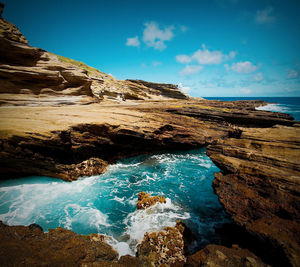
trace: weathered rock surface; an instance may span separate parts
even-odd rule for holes
[[[166,201],[165,197],[161,196],[149,196],[151,195],[144,192],[141,192],[138,194],[137,209],[145,209],[156,204],[157,203],[166,203]]]
[[[181,228],[173,227],[165,227],[162,231],[149,233],[146,233],[142,242],[137,247],[137,255],[139,262],[139,266],[169,266],[173,264],[183,265],[186,261],[186,258],[184,254],[184,245],[183,234],[180,230]]]
[[[118,264],[118,254],[111,246],[107,244],[103,235],[93,234],[87,236],[75,234],[74,232],[60,228],[54,229],[45,234],[39,227],[11,226],[7,226],[0,221],[0,262],[1,266],[83,266],[86,264],[97,262],[102,264],[113,263]]]
[[[179,89],[177,85],[169,84],[161,84],[143,81],[141,80],[126,80],[129,82],[142,86],[146,87],[152,93],[150,94],[156,95],[159,97],[173,98],[180,99],[187,99],[190,97],[181,91]]]
[[[189,98],[175,85],[150,83],[144,82],[137,83],[133,81],[120,81],[109,75],[88,66],[81,62],[75,61],[61,56],[57,56],[41,49],[29,46],[28,42],[16,26],[12,24],[0,17],[0,39],[1,43],[0,50],[0,78],[1,82],[0,95],[0,104],[13,105],[18,105],[18,102],[9,100],[14,100],[12,94],[26,94],[22,96],[28,101],[22,103],[28,105],[38,105],[45,104],[49,105],[49,101],[60,105],[90,102],[108,99],[117,101],[173,98],[176,99],[185,99]],[[38,96],[47,96],[48,100],[46,103],[35,97]],[[62,101],[57,101],[57,95],[65,99]]]
[[[264,267],[268,266],[261,261],[258,257],[248,250],[237,247],[229,248],[223,246],[215,245],[208,245],[203,249],[192,255],[188,257],[187,266],[197,266],[210,267],[208,266],[220,267],[224,266],[229,267],[237,267],[235,266],[244,267]]]
[[[221,202],[237,223],[245,227],[248,232],[271,246],[276,255],[286,255],[287,259],[280,259],[284,262],[278,264],[298,266],[300,259],[300,166],[299,158],[300,152],[300,127],[296,124],[294,127],[276,126],[269,128],[243,128],[240,136],[219,140],[207,148],[207,153],[213,161],[223,171],[216,174],[213,186]]]

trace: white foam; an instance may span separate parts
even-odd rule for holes
[[[256,110],[260,110],[276,112],[286,113],[287,112],[291,110],[287,107],[283,105],[279,104],[268,104],[264,106],[256,107]]]
[[[116,250],[117,250],[119,254],[119,259],[121,256],[128,255],[134,255],[133,251],[130,249],[129,245],[125,242],[119,242],[117,243],[113,246]]]
[[[88,223],[91,227],[95,227],[100,231],[101,224],[103,226],[111,226],[107,221],[108,217],[107,215],[102,213],[97,209],[89,207],[83,207],[77,204],[73,203],[74,204],[69,204],[65,206],[64,211],[66,216],[60,222],[64,227],[68,229],[72,229],[72,224],[77,223],[81,224],[85,224]]]
[[[124,201],[125,197],[120,198],[116,196],[113,198],[113,200],[118,202],[124,205],[125,205]]]
[[[184,220],[190,218],[190,214],[186,212],[182,212],[181,208],[173,204],[169,198],[166,198],[166,204],[158,203],[155,205],[144,210],[137,210],[129,214],[123,222],[128,226],[125,232],[129,237],[129,243],[131,247],[134,246],[143,239],[144,234],[147,232],[159,231],[160,230],[167,226],[175,226],[177,220],[180,219]]]

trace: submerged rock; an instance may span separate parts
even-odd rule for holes
[[[145,209],[149,207],[154,205],[159,202],[160,203],[166,203],[166,201],[165,197],[161,196],[154,196],[152,197],[151,195],[144,192],[141,192],[138,194],[137,209]]]

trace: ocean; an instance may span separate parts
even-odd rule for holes
[[[185,222],[191,229],[198,239],[193,248],[200,248],[209,243],[220,243],[219,237],[215,234],[214,227],[219,226],[230,220],[224,211],[212,189],[212,182],[215,172],[220,171],[207,156],[205,148],[189,151],[184,151],[135,157],[123,160],[109,166],[107,172],[101,175],[82,178],[71,183],[48,177],[28,177],[0,182],[0,220],[9,225],[28,225],[34,223],[41,225],[45,231],[59,226],[73,231],[80,234],[101,233],[108,236],[109,243],[118,250],[120,255],[135,254],[137,243],[142,240],[144,233],[159,230],[166,226],[174,226],[179,219]],[[290,113],[296,120],[300,120],[300,98],[258,98],[207,98],[227,101],[240,100],[261,99],[273,103],[258,109]],[[167,204],[158,204],[146,210],[136,210],[137,195],[141,190],[154,195],[161,195],[167,198]]]
[[[300,121],[300,97],[205,97],[205,99],[214,100],[230,101],[245,100],[263,100],[269,103],[271,103],[266,106],[265,106],[257,108],[259,110],[265,110],[269,111],[287,113],[291,115],[295,120]]]
[[[191,151],[177,152],[135,157],[120,161],[116,164],[109,166],[105,174],[91,177],[87,177],[71,183],[48,177],[30,177],[14,180],[0,181],[0,220],[9,225],[28,225],[37,222],[45,231],[59,226],[81,234],[100,233],[110,236],[109,243],[118,250],[120,255],[130,254],[135,255],[137,243],[143,239],[144,233],[159,230],[166,226],[175,226],[177,220],[183,220],[198,238],[193,248],[202,247],[209,243],[219,243],[219,237],[215,234],[214,227],[221,225],[229,220],[213,191],[211,184],[214,177],[214,173],[219,171],[206,154],[205,148]],[[154,195],[161,195],[167,198],[166,204],[158,204],[146,210],[136,210],[137,195],[141,190]]]

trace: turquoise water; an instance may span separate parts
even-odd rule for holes
[[[143,237],[145,232],[159,230],[166,226],[174,226],[178,219],[184,220],[197,236],[197,247],[213,242],[219,242],[214,230],[214,226],[221,224],[228,220],[212,188],[213,173],[220,171],[205,154],[205,149],[191,151],[160,154],[149,156],[141,156],[123,160],[114,165],[109,166],[108,171],[103,175],[84,178],[70,183],[47,177],[28,177],[23,179],[2,181],[0,185],[0,220],[10,225],[27,225],[35,222],[46,230],[60,226],[81,234],[102,233],[111,236],[109,242],[118,250],[121,255],[127,253],[134,254],[136,245]],[[137,195],[141,190],[156,195],[164,195],[167,199],[167,204],[159,204],[146,210],[136,210]]]

